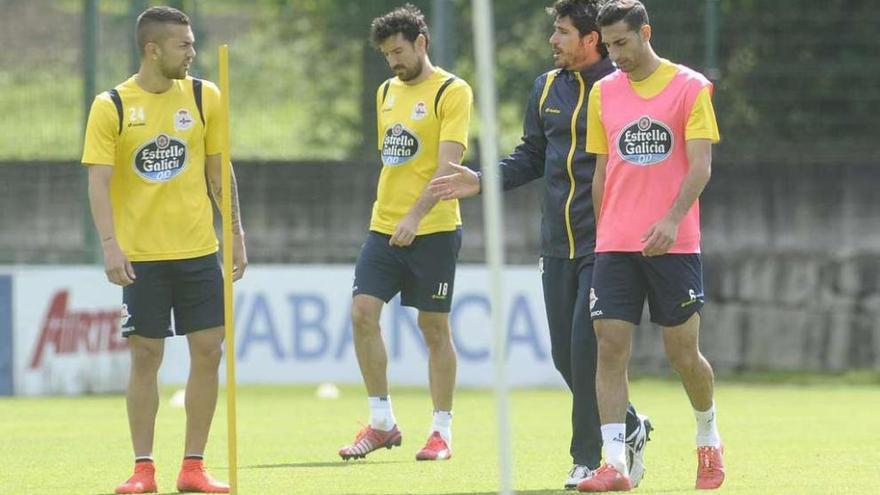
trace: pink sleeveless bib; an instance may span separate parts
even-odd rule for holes
[[[601,117],[606,134],[609,150],[601,212],[597,228],[596,252],[641,252],[644,246],[640,239],[647,230],[670,210],[689,169],[686,150],[685,133],[688,119],[697,97],[703,88],[712,84],[701,75],[686,67],[678,65],[679,72],[658,95],[647,99],[640,96],[633,90],[625,73],[619,70],[600,81]],[[697,200],[680,223],[677,238],[669,253],[700,253],[700,230],[699,205]]]

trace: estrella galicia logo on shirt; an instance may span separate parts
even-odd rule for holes
[[[398,166],[403,164],[417,155],[420,145],[418,138],[413,132],[407,129],[402,124],[398,123],[387,129],[385,134],[381,156],[383,164],[389,166]]]
[[[159,134],[152,140],[140,147],[134,155],[134,167],[137,173],[148,180],[156,182],[166,182],[178,175],[184,168],[186,164],[187,152],[186,144],[181,140],[164,134]]]
[[[673,136],[671,131],[665,123],[655,120],[648,116],[644,116],[626,126],[619,135],[617,145],[620,156],[626,161],[639,166],[649,166],[662,161],[670,155],[673,145]]]

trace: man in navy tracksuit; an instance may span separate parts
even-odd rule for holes
[[[572,489],[600,465],[602,443],[595,388],[596,358],[596,342],[589,311],[589,298],[594,259],[595,237],[595,221],[591,190],[596,155],[585,153],[587,98],[593,83],[615,70],[602,43],[596,23],[597,0],[559,0],[547,11],[555,16],[554,32],[550,39],[557,69],[541,75],[535,81],[526,110],[522,143],[499,165],[504,190],[513,189],[541,177],[545,179],[542,213],[540,262],[553,361],[573,394],[571,454],[574,464],[565,482],[565,488]],[[642,453],[651,428],[649,421],[630,406],[627,416],[627,442],[631,480],[636,486],[644,473]],[[472,196],[480,192],[480,175],[465,167],[456,166],[457,174],[434,179],[430,187],[435,196],[446,199]]]

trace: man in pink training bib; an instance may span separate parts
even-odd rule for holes
[[[668,360],[681,378],[697,419],[697,489],[715,489],[724,482],[723,450],[716,425],[712,368],[699,351],[698,341],[703,292],[698,198],[710,178],[712,144],[720,140],[711,100],[712,84],[699,73],[658,57],[650,45],[652,31],[644,5],[637,0],[611,0],[599,11],[598,24],[609,55],[620,69],[597,82],[590,92],[588,108],[587,151],[598,155],[593,183],[593,198],[597,221],[596,258],[590,297],[590,310],[598,341],[597,390],[603,442],[604,464],[594,476],[577,484],[580,492],[630,491],[625,450],[625,415],[628,402],[627,373],[632,334],[641,317],[644,302],[647,297],[652,321],[661,326]]]

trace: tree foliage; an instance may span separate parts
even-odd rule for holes
[[[873,0],[800,0],[794,3],[753,0],[645,0],[654,28],[652,42],[659,55],[704,71],[707,59],[706,4],[715,1],[719,7],[718,70],[714,100],[723,139],[718,151],[736,161],[849,160],[880,161],[867,135],[880,101],[880,66],[875,61],[878,47],[875,20],[880,17],[880,3]],[[404,2],[387,0],[177,0],[194,17],[199,55],[194,72],[209,79],[216,76],[216,44],[223,41],[231,45],[234,150],[238,156],[253,158],[300,159],[375,158],[375,90],[391,74],[382,56],[367,43],[370,21]],[[81,47],[82,2],[73,0],[6,0],[0,24],[0,40],[7,49],[0,57],[0,104],[9,123],[3,129],[15,149],[0,151],[3,157],[74,157],[80,152],[83,72]],[[534,78],[552,67],[549,43],[553,21],[543,9],[553,0],[506,0],[493,2],[501,151],[509,150],[518,142],[524,106]],[[159,0],[104,0],[100,2],[98,85],[101,90],[117,83],[131,71],[131,1],[155,4]],[[476,90],[470,0],[439,0],[452,10],[446,34],[453,61],[445,67],[467,80]],[[440,39],[432,9],[438,0],[410,0],[425,12],[436,40]],[[45,114],[65,116],[47,125],[27,116]],[[480,134],[475,122],[473,136]]]

